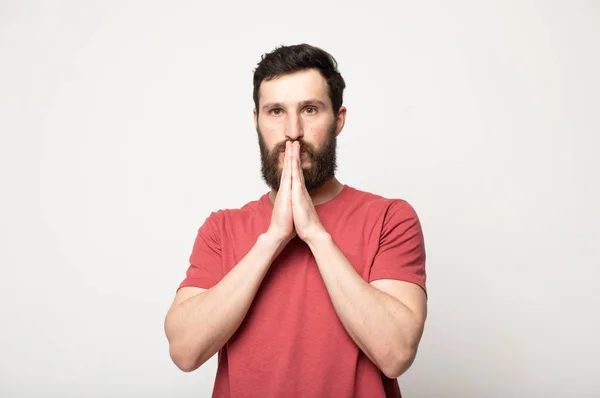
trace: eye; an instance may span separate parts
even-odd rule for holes
[[[282,114],[282,109],[278,108],[274,108],[269,111],[270,114],[274,116],[278,116]]]
[[[310,106],[306,108],[305,107],[305,112],[310,115],[316,114],[317,110],[315,107],[311,106]]]

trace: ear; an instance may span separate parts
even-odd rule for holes
[[[255,128],[256,130],[258,127],[258,115],[255,107],[253,110],[253,116]]]
[[[345,122],[347,111],[346,107],[342,106],[341,106],[336,117],[336,136],[338,136],[341,132],[345,124]]]

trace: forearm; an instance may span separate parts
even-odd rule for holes
[[[213,287],[180,303],[170,310],[165,322],[165,329],[170,345],[171,356],[176,364],[183,370],[190,371],[196,369],[217,352],[229,339],[237,329],[243,320],[269,267],[286,243],[276,239],[267,234],[259,236],[254,246],[240,262],[218,283]]]
[[[312,251],[336,312],[347,332],[357,345],[386,376],[393,378],[397,377],[409,368],[413,361],[422,332],[422,324],[411,310],[400,301],[370,285],[357,272],[328,234],[324,233],[307,243]]]

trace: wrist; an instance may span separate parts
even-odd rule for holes
[[[268,246],[273,248],[278,251],[287,245],[292,238],[293,237],[284,237],[279,234],[277,234],[270,230],[269,230],[259,236],[259,241]]]
[[[318,228],[306,236],[304,240],[307,245],[312,249],[316,246],[320,245],[325,244],[332,241],[331,235],[323,228]]]

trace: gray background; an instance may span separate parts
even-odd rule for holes
[[[464,1],[226,2],[48,2],[4,1],[0,2],[0,397],[195,397],[211,395],[216,359],[190,374],[180,372],[170,361],[162,321],[185,271],[197,229],[212,210],[240,206],[267,191],[259,175],[259,152],[252,120],[252,71],[262,54],[278,45],[306,42],[323,47],[336,57],[348,86],[345,97],[348,121],[339,139],[339,179],[347,185],[412,202],[422,220],[428,252],[429,317],[416,364],[399,379],[406,397],[599,397],[599,277],[600,131],[600,4],[596,1]]]

